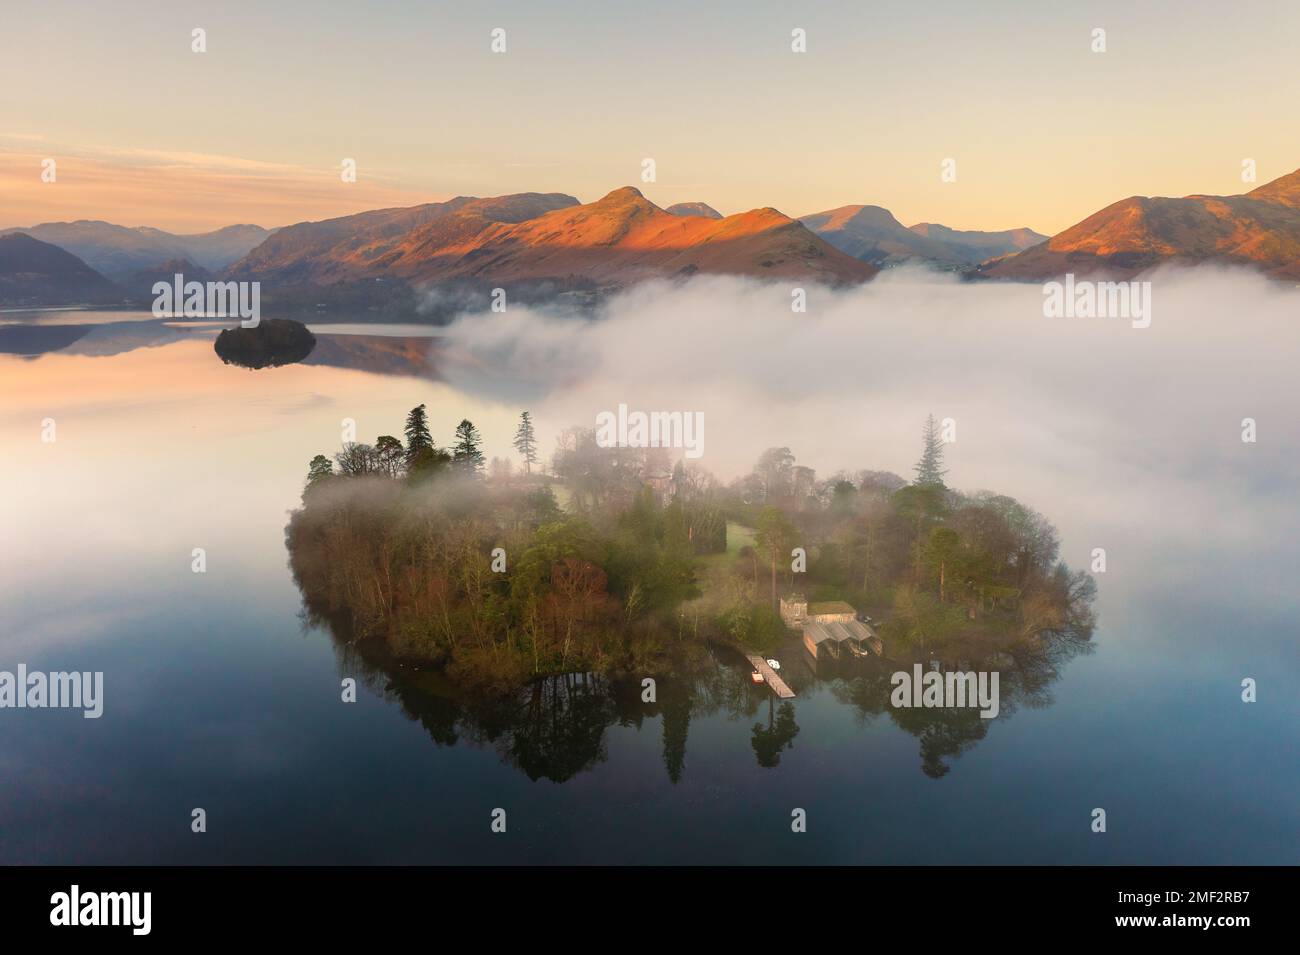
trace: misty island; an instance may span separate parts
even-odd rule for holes
[[[307,617],[349,645],[367,645],[404,666],[435,668],[461,687],[507,692],[548,676],[577,673],[640,676],[672,673],[705,647],[731,647],[751,655],[797,640],[812,657],[882,657],[894,663],[952,661],[1049,666],[1056,639],[1087,640],[1093,627],[1094,581],[1059,561],[1057,532],[1046,518],[1011,498],[985,492],[969,496],[946,486],[942,444],[933,418],[926,423],[922,455],[911,483],[889,472],[865,470],[820,481],[783,446],[765,450],[750,473],[727,484],[661,448],[602,447],[593,428],[563,431],[549,467],[540,468],[533,421],[523,412],[514,442],[522,465],[496,458],[487,466],[476,426],[461,420],[451,448],[435,446],[423,404],[405,418],[404,440],[390,435],[312,459],[301,505],[286,527],[286,544]]]

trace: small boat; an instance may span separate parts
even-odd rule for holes
[[[781,666],[779,661],[775,659],[767,659],[766,662],[774,671],[780,670]]]
[[[860,640],[850,640],[846,642],[851,653],[857,657],[883,656],[883,643],[877,635],[872,634]]]
[[[765,682],[763,675],[756,670],[751,672],[751,681],[756,684],[761,684]]]

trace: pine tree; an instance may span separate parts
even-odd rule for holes
[[[463,419],[456,428],[456,440],[453,446],[453,466],[467,474],[477,476],[481,475],[484,465],[484,456],[480,449],[481,437],[477,429],[468,419]]]
[[[943,444],[936,421],[932,414],[928,416],[923,436],[924,446],[923,454],[914,469],[917,476],[914,484],[922,486],[931,485],[944,486],[943,478],[948,472],[943,466]]]
[[[404,433],[407,440],[406,457],[408,464],[414,460],[423,449],[434,447],[428,424],[425,405],[422,404],[410,410],[407,417]]]
[[[781,509],[771,504],[762,508],[758,515],[754,547],[770,559],[771,573],[772,602],[774,607],[778,606],[777,574],[777,563],[788,555],[798,532]]]
[[[333,464],[325,455],[317,454],[310,462],[306,486],[307,491],[321,482],[333,476]]]
[[[537,462],[536,443],[534,428],[528,411],[522,411],[520,421],[514,441],[514,446],[524,459],[526,475],[531,475],[531,465]]]

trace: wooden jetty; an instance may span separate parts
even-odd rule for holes
[[[777,696],[782,699],[795,698],[795,693],[767,663],[765,659],[755,654],[745,653],[746,657],[754,668],[763,676],[765,681]]]

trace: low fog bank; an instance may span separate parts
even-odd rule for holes
[[[1127,318],[1045,318],[1041,285],[965,283],[923,271],[897,270],[850,291],[807,286],[807,312],[792,313],[790,286],[723,277],[643,285],[612,300],[600,319],[566,318],[524,308],[463,316],[448,328],[449,382],[460,389],[531,409],[546,451],[559,431],[617,409],[703,411],[705,423],[703,466],[725,481],[747,471],[764,448],[784,444],[822,479],[841,469],[887,469],[910,477],[926,414],[955,420],[957,441],[947,447],[948,484],[963,490],[993,489],[1016,497],[1047,514],[1062,529],[1063,557],[1083,567],[1093,546],[1108,547],[1111,565],[1134,569],[1134,550],[1141,548],[1141,573],[1177,576],[1179,565],[1246,561],[1255,583],[1289,585],[1295,559],[1270,564],[1269,553],[1295,554],[1299,384],[1292,366],[1300,337],[1300,293],[1248,273],[1202,268],[1151,273],[1151,325],[1136,329]],[[1258,443],[1242,443],[1242,418],[1258,422]]]

